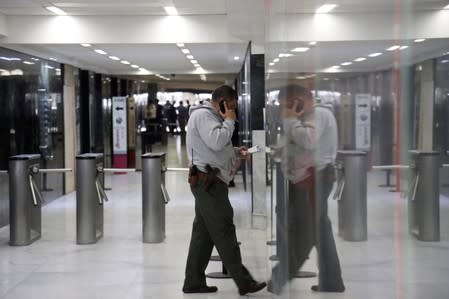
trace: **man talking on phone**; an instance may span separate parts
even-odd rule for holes
[[[282,155],[282,170],[289,182],[286,215],[286,244],[282,244],[285,248],[279,262],[272,270],[272,279],[269,283],[268,290],[273,293],[280,294],[284,285],[292,279],[307,259],[311,250],[315,245],[318,255],[318,267],[319,271],[318,284],[311,287],[312,291],[319,292],[344,292],[345,288],[342,277],[340,264],[328,212],[328,205],[327,201],[335,178],[335,171],[334,164],[337,152],[337,124],[334,116],[330,108],[323,105],[316,104],[312,92],[303,86],[292,84],[281,88],[278,97],[282,113],[285,142]]]
[[[263,282],[256,282],[242,263],[240,249],[237,241],[233,217],[233,209],[228,198],[228,185],[235,173],[240,163],[240,159],[249,157],[246,147],[234,148],[231,142],[236,117],[237,97],[236,91],[227,85],[223,85],[214,90],[211,101],[205,102],[201,105],[191,106],[186,141],[190,167],[189,180],[191,191],[195,198],[195,214],[184,279],[183,293],[208,293],[217,291],[217,287],[206,285],[205,273],[214,245],[217,250],[225,267],[236,283],[240,295],[257,292],[267,285]]]

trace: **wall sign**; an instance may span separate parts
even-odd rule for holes
[[[356,149],[361,150],[365,150],[370,149],[371,145],[371,94],[355,94],[355,133]]]
[[[112,115],[113,123],[113,154],[127,154],[127,97],[112,97],[112,107],[113,111]]]

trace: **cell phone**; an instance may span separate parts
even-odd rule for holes
[[[302,111],[303,110],[304,102],[305,101],[300,100],[299,99],[298,104],[296,108],[296,112],[298,113]]]
[[[219,103],[220,109],[221,112],[224,113],[225,113],[226,109],[225,108],[225,101],[224,100]]]

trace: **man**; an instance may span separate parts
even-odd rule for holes
[[[316,246],[318,254],[318,266],[319,270],[318,285],[311,286],[313,291],[326,292],[344,292],[345,288],[341,274],[341,270],[329,217],[327,199],[330,193],[334,179],[334,165],[337,149],[337,127],[335,118],[331,110],[325,106],[315,105],[313,94],[307,89],[299,85],[292,84],[280,89],[278,98],[282,111],[285,145],[283,150],[282,163],[284,175],[289,181],[287,208],[286,230],[287,240],[279,263],[273,268],[272,279],[269,283],[269,291],[279,294],[288,280],[292,279],[307,259],[312,247]]]
[[[216,292],[217,288],[206,284],[205,270],[208,264],[213,247],[215,246],[224,265],[237,285],[240,295],[256,292],[264,288],[266,284],[255,281],[249,272],[242,264],[240,250],[236,237],[235,228],[233,221],[233,210],[228,197],[228,184],[232,178],[238,165],[239,159],[248,156],[246,148],[233,148],[231,141],[236,115],[234,110],[237,105],[237,93],[230,87],[225,85],[218,88],[213,92],[211,101],[205,102],[201,105],[191,107],[187,133],[187,147],[191,170],[189,177],[192,192],[195,198],[195,216],[186,267],[183,293],[201,293]]]
[[[187,108],[183,106],[183,102],[181,100],[177,109],[178,113],[177,112],[178,123],[180,128],[180,132],[181,134],[185,134],[185,128],[188,118],[188,112]]]

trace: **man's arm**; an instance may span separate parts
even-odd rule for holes
[[[226,145],[230,143],[231,139],[234,129],[234,125],[235,121],[231,119],[226,119],[222,124],[218,121],[212,116],[207,114],[202,117],[197,119],[198,123],[197,124],[198,131],[201,137],[207,146],[213,150],[218,151],[222,150]]]

